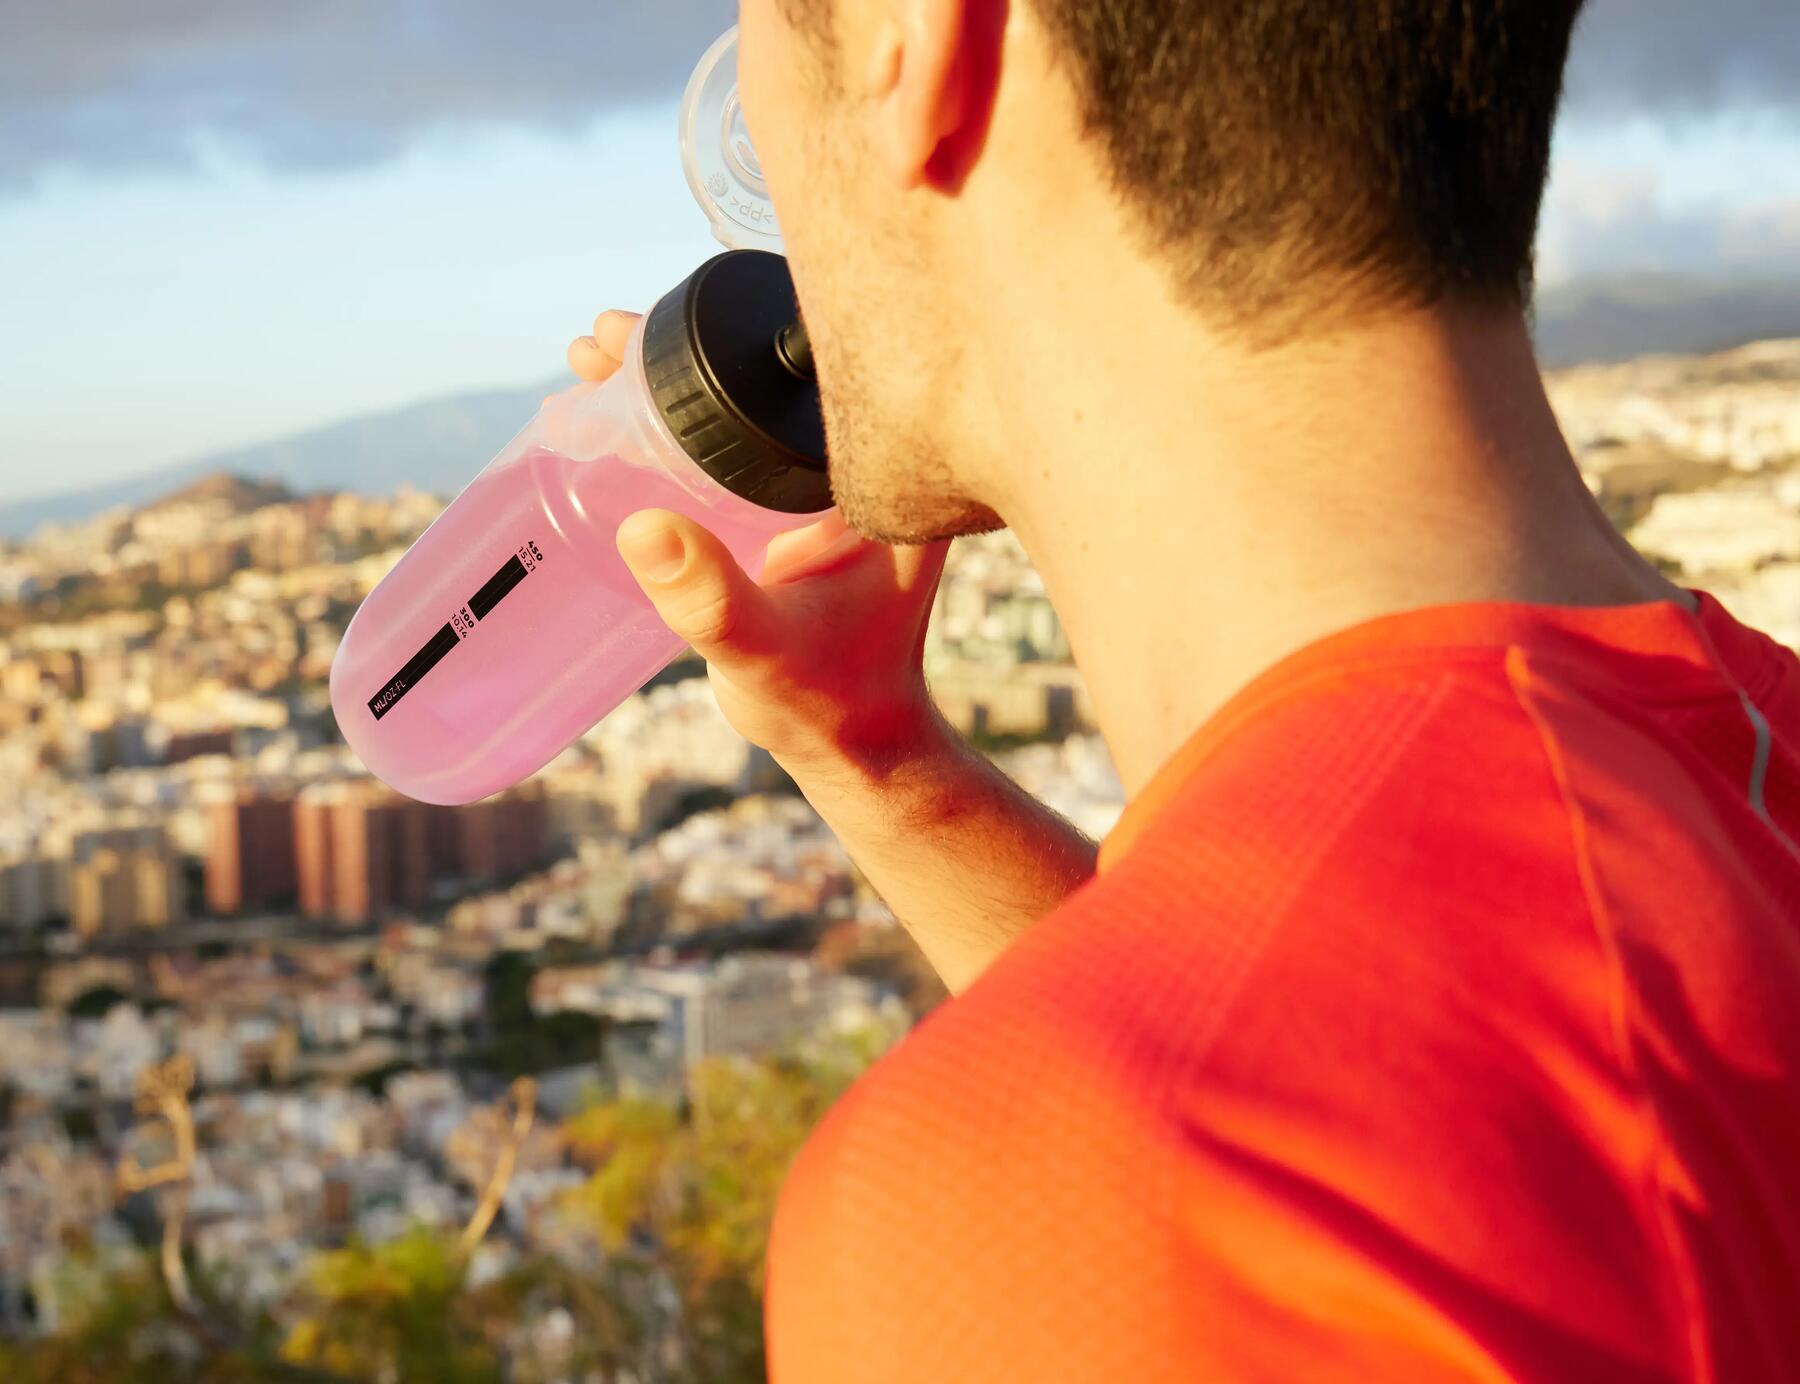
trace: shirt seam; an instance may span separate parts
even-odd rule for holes
[[[1775,723],[1763,708],[1769,695],[1780,691],[1782,682],[1790,675],[1780,660],[1771,658],[1753,667],[1743,683],[1737,684],[1719,648],[1708,632],[1701,629],[1701,645],[1717,677],[1734,691],[1758,741],[1770,752],[1777,745],[1787,748],[1788,736],[1777,734]],[[1774,816],[1767,806],[1765,779],[1747,786],[1746,795],[1752,811],[1781,848],[1800,862],[1800,844]],[[1771,764],[1764,762],[1765,775]]]
[[[1120,844],[1102,843],[1099,865],[1102,875],[1119,868],[1154,825],[1154,816],[1141,820],[1137,803],[1154,791],[1159,795],[1156,817],[1178,798],[1197,771],[1255,720],[1306,693],[1351,674],[1429,665],[1446,674],[1470,667],[1493,665],[1504,675],[1508,650],[1516,646],[1482,644],[1423,648],[1345,656],[1277,680],[1259,690],[1255,679],[1200,728],[1152,777],[1148,785],[1127,806],[1111,834]],[[1686,708],[1729,699],[1736,694],[1730,685],[1677,697],[1637,696],[1641,702],[1665,708]],[[1165,775],[1172,776],[1166,788],[1158,788]],[[1717,664],[1709,669],[1718,676]]]
[[[1396,670],[1419,664],[1436,664],[1447,671],[1490,661],[1504,668],[1513,652],[1525,653],[1523,645],[1468,645],[1407,652],[1393,652],[1347,657],[1299,674],[1232,710],[1226,720],[1220,722],[1212,743],[1215,748],[1240,729],[1245,720],[1288,700],[1291,696],[1345,676],[1392,668]],[[1698,706],[1735,697],[1737,688],[1726,678],[1721,678],[1722,686],[1679,696],[1659,696],[1635,689],[1634,698],[1648,705],[1675,708]],[[1717,660],[1710,661],[1708,669],[1716,677],[1720,676]]]
[[[1670,1145],[1657,1107],[1633,1051],[1630,1034],[1631,994],[1620,955],[1617,934],[1601,890],[1590,847],[1588,820],[1575,792],[1559,740],[1528,688],[1532,680],[1529,651],[1516,644],[1505,649],[1505,672],[1514,700],[1533,728],[1559,795],[1570,839],[1570,847],[1588,916],[1608,972],[1609,1028],[1617,1060],[1630,1083],[1650,1143],[1639,1172],[1639,1193],[1647,1202],[1666,1258],[1665,1297],[1672,1296],[1678,1306],[1682,1340],[1688,1356],[1685,1378],[1710,1383],[1714,1378],[1706,1363],[1698,1306],[1700,1296],[1691,1263],[1681,1246],[1660,1173],[1671,1159]]]

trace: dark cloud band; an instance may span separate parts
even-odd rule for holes
[[[361,0],[284,0],[278,5],[229,0],[0,0],[0,187],[22,188],[48,167],[179,167],[193,162],[197,137],[220,141],[278,169],[364,163],[395,153],[419,132],[448,125],[507,124],[571,130],[600,110],[677,93],[695,59],[736,18],[733,0]]]
[[[1590,0],[1575,42],[1567,88],[1571,113],[1598,119],[1636,115],[1683,117],[1726,109],[1758,109],[1800,118],[1800,5],[1793,0]]]
[[[448,125],[505,124],[571,129],[604,108],[673,95],[702,49],[735,17],[730,0],[280,0],[0,0],[0,190],[21,190],[47,168],[181,167],[194,161],[197,139],[221,142],[275,168],[359,164],[392,155],[423,131]],[[1758,106],[1800,114],[1800,3],[1779,0],[1590,0],[1570,78],[1570,102],[1576,114],[1602,119],[1637,113],[1680,115],[1730,106]]]

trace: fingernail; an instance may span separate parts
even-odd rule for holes
[[[637,575],[653,582],[666,582],[678,575],[685,565],[686,551],[682,536],[671,525],[659,524],[621,533],[618,540],[619,550],[627,563]]]

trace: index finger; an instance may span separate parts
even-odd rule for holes
[[[765,585],[776,585],[807,574],[816,567],[829,567],[838,555],[860,545],[864,540],[851,529],[838,510],[832,509],[814,523],[779,534],[769,543],[760,580]]]
[[[631,333],[641,314],[615,308],[603,311],[594,321],[593,339],[616,360],[622,360]]]
[[[577,338],[568,349],[568,363],[575,374],[582,379],[592,381],[603,380],[615,372],[621,364],[638,315],[614,308],[602,313],[595,321],[593,335]]]

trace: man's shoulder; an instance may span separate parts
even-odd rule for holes
[[[1567,808],[1539,735],[1495,660],[1471,660],[1416,667],[1376,667],[1262,708],[1223,738],[1113,865],[1021,936],[978,983],[909,1041],[901,1066],[964,1065],[977,1073],[1038,1067],[1129,1108],[1161,1081],[1209,1068],[1221,1042],[1242,1043],[1265,1022],[1280,1026],[1298,1011],[1346,1027],[1338,1039],[1305,1056],[1317,1068],[1351,1060],[1357,1044],[1459,1023],[1456,1006],[1479,986],[1491,1004],[1538,1004],[1546,967],[1573,978],[1602,963],[1573,846]],[[1529,919],[1532,947],[1519,946],[1519,927]]]
[[[1329,1303],[1353,1324],[1409,1305],[1410,1286],[1373,1266],[1415,1256],[1426,1296],[1474,1274],[1524,1265],[1548,1295],[1586,1293],[1607,1333],[1628,1341],[1642,1324],[1632,1305],[1584,1286],[1650,1254],[1631,1187],[1602,1134],[1637,1122],[1636,1095],[1607,1058],[1606,959],[1588,915],[1557,784],[1529,721],[1490,670],[1462,668],[1341,685],[1290,709],[1271,707],[1234,733],[1117,864],[1028,931],[972,988],[929,1018],[845,1098],[803,1157],[789,1202],[786,1243],[838,1234],[837,1226],[953,1218],[959,1253],[1013,1287],[1027,1282],[1076,1321],[1093,1301],[1150,1330],[1169,1358],[1228,1360],[1246,1312],[1294,1331]]]
[[[892,1262],[957,1269],[955,1297],[872,1297],[870,1319],[931,1331],[957,1312],[979,1326],[1034,1303],[1030,1326],[1051,1320],[1099,1340],[1105,1323],[1130,1322],[1129,1342],[1155,1360],[1213,1361],[1220,1376],[1298,1377],[1259,1352],[1329,1326],[1333,1349],[1368,1340],[1368,1321],[1431,1320],[1449,1303],[1476,1312],[1497,1284],[1513,1359],[1563,1362],[1570,1341],[1597,1343],[1622,1361],[1668,1354],[1670,1224],[1644,1176],[1646,1150],[1670,1149],[1722,1225],[1756,1227],[1762,1205],[1736,1189],[1774,1186],[1792,1158],[1770,1074],[1794,1070],[1792,925],[1764,870],[1733,896],[1742,833],[1775,834],[1744,802],[1756,746],[1730,689],[1692,705],[1556,651],[1500,649],[1447,657],[1377,661],[1281,692],[1224,729],[1109,868],[1023,935],[970,990],[931,1016],[840,1103],[798,1164],[777,1237],[796,1254],[785,1291],[810,1305],[864,1255],[877,1293]],[[1668,1073],[1709,1072],[1703,1101]],[[1744,1261],[1790,1252],[1775,1230]],[[1653,1087],[1638,1063],[1646,1051],[1669,1065]],[[1360,1377],[1398,1377],[1372,1362]]]
[[[983,1090],[983,1119],[1012,1120],[1016,1103],[1077,1102],[1146,1130],[1167,1116],[1171,1092],[1215,1084],[1241,1061],[1267,1078],[1282,1064],[1324,1083],[1402,1051],[1434,1051],[1449,1100],[1468,1082],[1506,1082],[1518,1052],[1500,1033],[1512,1022],[1603,1023],[1604,1008],[1590,1005],[1608,963],[1589,910],[1565,801],[1537,731],[1506,685],[1505,668],[1474,662],[1416,670],[1378,669],[1262,711],[1227,736],[1117,862],[1017,940],[980,981],[908,1042],[891,1079],[939,1091],[954,1069],[963,1085]]]
[[[1472,923],[1586,910],[1566,795],[1540,727],[1519,695],[1501,650],[1453,658],[1378,661],[1284,690],[1228,727],[1112,863],[1036,940],[1116,944],[1115,930],[1142,930],[1198,952],[1195,963],[1215,970],[1247,963],[1277,935],[1296,932],[1330,952],[1347,945],[1371,957],[1396,948],[1470,940]]]

